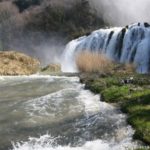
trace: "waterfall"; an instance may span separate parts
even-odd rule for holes
[[[87,50],[87,51],[103,53],[105,54],[111,59],[121,63],[134,63],[137,69],[137,72],[142,73],[146,73],[150,72],[150,25],[147,23],[136,23],[129,26],[123,27],[118,27],[114,28],[104,29],[97,30],[91,33],[90,35],[81,37],[70,42],[67,45],[62,58],[62,71],[65,72],[78,72],[77,67],[75,61],[75,57],[79,52]]]

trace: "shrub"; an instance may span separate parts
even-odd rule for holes
[[[82,72],[91,72],[91,73],[93,72],[108,73],[112,71],[113,65],[112,61],[109,59],[103,54],[88,52],[83,52],[79,53],[76,57],[76,63],[79,71]]]

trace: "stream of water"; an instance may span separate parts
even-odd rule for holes
[[[126,124],[126,116],[120,112],[117,108],[100,100],[100,96],[92,94],[90,91],[84,89],[84,85],[79,83],[79,78],[75,77],[66,77],[48,76],[34,75],[32,76],[10,77],[0,77],[0,150],[123,150],[127,148],[131,148],[136,147],[137,143],[132,138],[134,132],[132,128]]]

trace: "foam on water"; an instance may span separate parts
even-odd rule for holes
[[[0,80],[22,80],[26,79],[30,80],[37,79],[48,79],[52,80],[57,79],[68,79],[68,77],[64,76],[58,76],[46,75],[34,74],[32,75],[28,75],[30,76],[25,75],[19,76],[0,76]],[[69,77],[69,80],[74,81],[79,81],[79,78],[77,77]]]
[[[109,143],[106,141],[101,140],[89,141],[84,144],[85,145],[74,147],[69,146],[65,146],[57,145],[56,140],[58,138],[53,138],[49,135],[48,134],[44,135],[39,138],[29,138],[29,141],[25,142],[16,143],[15,145],[13,142],[13,150],[125,150],[129,148],[131,149],[138,147],[130,143],[130,139],[126,139],[122,141],[119,143],[114,143],[113,141],[110,143]]]
[[[103,150],[103,149],[123,150],[128,147],[136,146],[136,142],[131,140],[135,130],[126,124],[126,116],[113,106],[104,102],[100,102],[100,95],[95,95],[88,90],[85,90],[83,85],[79,83],[79,78],[75,77],[44,76],[38,75],[32,75],[34,76],[8,77],[4,77],[1,82],[6,84],[0,85],[0,89],[4,88],[7,90],[0,93],[3,98],[0,102],[0,106],[1,118],[0,122],[2,126],[0,126],[0,134],[3,133],[4,137],[0,137],[0,145],[3,139],[8,142],[13,141],[13,150]],[[13,86],[8,90],[8,84],[10,87],[10,82]],[[12,132],[7,137],[8,130]],[[5,97],[7,104],[2,101]],[[30,89],[25,91],[25,87]],[[34,91],[38,91],[37,96]],[[23,82],[25,81],[29,81],[25,84]],[[27,96],[26,91],[30,93]],[[27,140],[29,136],[33,137]],[[44,135],[47,131],[49,134]],[[42,135],[41,138],[37,135]],[[17,93],[16,89],[20,91]],[[4,94],[8,92],[8,95]]]
[[[104,102],[101,102],[101,106],[99,99],[100,99],[99,95],[95,95],[90,92],[91,91],[85,90],[84,89],[84,85],[80,84],[78,84],[78,78],[74,77],[73,77],[69,79],[72,83],[73,87],[63,89],[41,97],[29,100],[23,103],[20,109],[24,109],[28,115],[32,118],[32,120],[37,117],[41,117],[46,116],[51,118],[50,120],[51,122],[55,122],[66,118],[70,116],[71,117],[73,117],[75,115],[80,115],[84,111],[85,116],[88,117],[88,114],[91,115],[96,113],[103,109],[106,111],[106,107],[109,111],[111,107],[112,110],[114,108]],[[66,111],[66,113],[62,115],[62,111],[63,112]],[[74,95],[74,97],[70,97],[70,95]],[[63,78],[63,80],[67,79],[69,78]],[[70,106],[68,106],[68,103],[70,103]],[[57,114],[57,119],[56,117]]]

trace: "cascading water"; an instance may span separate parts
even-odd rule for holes
[[[62,67],[62,71],[65,72],[77,72],[77,68],[75,64],[75,55],[80,52],[84,50],[95,52],[104,53],[110,58],[118,62],[123,63],[134,63],[137,68],[137,72],[142,73],[146,73],[150,72],[150,25],[147,23],[137,23],[123,28],[119,28],[102,29],[92,32],[90,35],[79,38],[72,41],[67,45],[63,55]]]
[[[114,107],[102,101],[101,103],[99,95],[94,95],[89,91],[84,89],[84,85],[80,84],[78,77],[60,77],[33,75],[35,76],[9,77],[1,77],[0,80],[0,141],[0,150],[124,150],[130,148],[136,148],[137,144],[132,138],[134,132],[131,127],[126,124],[126,116]]]

